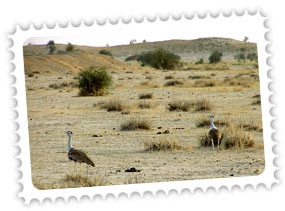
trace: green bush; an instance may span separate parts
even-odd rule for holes
[[[90,68],[83,70],[79,73],[79,78],[78,76],[79,83],[78,87],[80,91],[80,95],[83,96],[99,96],[104,95],[111,86],[113,82],[112,76],[107,72],[105,68],[88,67]]]
[[[196,62],[194,63],[196,64],[203,64],[204,62],[203,58],[201,58]]]
[[[47,44],[47,46],[49,50],[49,54],[53,54],[56,50],[55,42],[52,40],[50,40]]]
[[[66,51],[73,51],[74,49],[74,45],[73,45],[70,43],[69,42],[66,48]]]
[[[214,51],[214,53],[213,51],[209,58],[209,61],[212,65],[212,63],[216,63],[220,62],[223,55],[222,53],[218,51]]]
[[[246,57],[244,53],[239,53],[235,55],[234,58],[234,59],[239,61],[247,59],[246,58]]]
[[[247,59],[249,59],[251,61],[255,60],[256,62],[258,59],[258,57],[256,53],[248,53],[247,55]]]
[[[147,65],[153,67],[157,69],[173,69],[177,67],[179,65],[180,61],[180,56],[174,54],[170,52],[163,49],[159,49],[152,51],[144,52],[138,55],[129,56],[125,61],[136,60],[140,62],[142,66],[146,66]]]
[[[99,53],[100,54],[111,56],[112,56],[112,53],[110,51],[103,49],[104,50],[100,50]]]

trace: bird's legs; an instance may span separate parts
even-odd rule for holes
[[[89,165],[87,165],[87,178],[88,176]]]
[[[220,140],[218,140],[218,144],[217,151],[219,151],[219,148]]]
[[[75,170],[75,175],[77,175],[77,167],[76,162],[74,162]]]
[[[213,139],[211,139],[212,145],[213,151],[214,149],[214,143]]]

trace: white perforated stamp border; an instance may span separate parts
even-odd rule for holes
[[[275,144],[272,139],[272,135],[274,131],[271,125],[273,121],[270,111],[273,106],[269,100],[274,94],[269,90],[272,83],[270,76],[270,54],[268,53],[270,46],[269,39],[268,18],[260,11],[244,11],[238,12],[230,11],[232,12],[207,14],[206,12],[202,15],[196,14],[182,14],[178,16],[156,17],[137,17],[125,19],[98,19],[93,22],[86,22],[70,23],[61,25],[57,23],[51,26],[46,25],[36,26],[32,25],[25,28],[16,27],[14,33],[8,36],[12,43],[10,50],[12,55],[11,64],[14,70],[11,74],[13,78],[12,88],[14,93],[14,105],[16,113],[16,123],[19,127],[15,129],[15,136],[19,139],[15,145],[19,148],[19,153],[17,156],[21,163],[19,170],[22,175],[18,182],[22,185],[22,190],[18,193],[19,197],[23,198],[27,204],[34,199],[41,201],[48,198],[54,201],[58,196],[67,200],[70,196],[80,198],[83,196],[88,196],[92,198],[99,195],[105,197],[110,194],[115,195],[116,198],[121,194],[125,194],[129,196],[133,194],[138,194],[142,195],[146,192],[156,193],[161,190],[167,193],[172,190],[179,192],[187,190],[192,191],[199,188],[205,191],[209,188],[214,188],[218,190],[222,187],[226,187],[230,189],[234,186],[239,186],[243,188],[247,185],[252,185],[254,188],[263,183],[266,187],[270,187],[275,183],[279,183],[274,174],[278,168],[274,165],[274,161],[277,156],[273,151]],[[259,67],[260,87],[262,106],[263,136],[264,140],[265,164],[265,169],[263,173],[257,176],[195,180],[167,182],[139,184],[106,186],[87,188],[65,189],[39,190],[34,187],[32,183],[30,159],[26,95],[23,54],[23,44],[29,37],[41,37],[63,35],[67,33],[87,33],[94,30],[104,30],[111,27],[118,26],[122,26],[126,28],[137,27],[144,27],[144,25],[152,23],[158,25],[165,22],[170,23],[188,24],[187,22],[200,20],[207,21],[214,18],[218,21],[222,21],[234,18],[243,21],[250,18],[255,19],[258,26],[258,47]]]

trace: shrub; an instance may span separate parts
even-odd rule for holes
[[[126,61],[135,60],[141,62],[142,66],[148,65],[157,69],[173,69],[177,67],[179,65],[180,61],[180,56],[174,54],[170,52],[163,49],[157,49],[157,50],[145,52],[141,53],[142,54],[132,56],[127,58]]]
[[[124,111],[122,110],[126,109],[127,106],[123,104],[122,100],[116,99],[112,99],[108,101],[109,102],[104,103],[101,105],[101,109],[107,109],[108,112],[113,111]]]
[[[96,95],[94,96],[104,95],[113,82],[112,77],[106,70],[107,69],[103,68],[90,67],[84,70],[82,70],[79,74],[79,78],[78,76],[79,83],[78,87],[79,87],[81,97],[82,96],[91,96]]]
[[[222,53],[218,51],[214,51],[214,53],[213,51],[209,58],[209,62],[210,64],[215,63],[216,63],[220,62],[223,55]]]
[[[144,142],[144,145],[145,151],[159,151],[176,150],[181,150],[183,148],[181,142],[174,140],[168,141],[170,140],[163,139],[160,139],[156,140],[149,140]]]
[[[196,125],[198,128],[201,127],[210,127],[210,123],[211,123],[209,118],[201,115],[196,121]],[[217,128],[225,126],[229,126],[231,123],[228,118],[221,118],[223,119],[219,119],[215,120],[215,126],[219,127]]]
[[[110,51],[103,49],[99,51],[99,54],[108,55],[108,56],[112,56],[112,53]]]
[[[139,94],[139,99],[152,99],[153,97],[153,93],[143,93]]]
[[[170,111],[182,111],[186,112],[189,111],[193,104],[189,101],[175,100],[177,101],[170,102],[168,105],[167,109]]]
[[[205,59],[201,58],[199,60],[194,63],[196,64],[204,64],[204,60]]]
[[[183,85],[184,83],[184,82],[177,80],[173,80],[166,82],[164,86],[170,86]]]
[[[209,101],[210,100],[204,99],[200,99],[202,100],[197,100],[195,103],[195,109],[196,113],[198,111],[210,111],[212,110],[212,106]]]
[[[167,80],[173,79],[175,78],[171,75],[166,76],[164,77],[166,81]]]
[[[234,58],[234,59],[239,61],[243,60],[243,62],[246,58],[245,54],[243,53],[239,53],[235,55]]]
[[[156,106],[152,103],[147,101],[143,101],[138,103],[138,107],[142,109],[149,109],[154,107]]]
[[[235,125],[232,125],[225,130],[224,129],[224,133],[221,145],[221,148],[225,149],[229,149],[232,148],[237,149],[250,148],[255,146],[255,142],[252,135],[247,132],[242,131],[239,127]]]
[[[70,43],[69,42],[66,48],[66,51],[73,51],[74,49],[74,45],[73,45]]]
[[[241,128],[233,124],[232,124],[228,127],[227,127],[223,130],[222,137],[220,141],[220,148],[223,149],[241,149],[255,147],[255,142],[252,135],[247,132],[241,130]],[[213,146],[211,141],[208,137],[208,133],[205,133],[200,136],[199,136],[198,140],[200,144],[200,146],[205,147]],[[213,144],[217,145],[217,142]]]
[[[85,177],[87,176],[75,175],[77,176],[70,175],[66,175],[64,179],[63,178],[63,183],[64,183],[68,184],[66,186],[70,188],[73,187],[87,187],[100,186],[104,186],[108,184],[107,182],[103,177],[95,176],[93,178]],[[64,184],[62,188],[66,187],[65,186]]]
[[[49,50],[49,54],[53,54],[56,50],[55,42],[52,40],[50,40],[47,44],[47,46]]]
[[[258,59],[258,55],[255,53],[248,53],[247,55],[247,59],[249,59],[251,61],[255,60],[256,62]]]
[[[129,120],[122,124],[121,125],[121,131],[140,130],[138,129],[146,130],[150,130],[151,128],[151,122],[148,120],[141,118],[136,118],[138,119],[133,119]]]

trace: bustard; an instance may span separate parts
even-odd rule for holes
[[[214,116],[211,116],[209,117],[211,122],[210,127],[209,133],[208,135],[209,139],[211,139],[213,149],[214,151],[214,142],[216,145],[216,142],[218,146],[217,148],[219,151],[219,147],[221,138],[221,133],[219,129],[214,125]]]
[[[95,166],[94,162],[90,159],[86,153],[82,151],[76,149],[71,146],[71,142],[72,134],[74,134],[70,131],[66,131],[68,132],[65,132],[68,137],[68,159],[72,161],[80,163],[80,169],[81,167],[81,163],[85,163],[90,166],[95,167]]]

